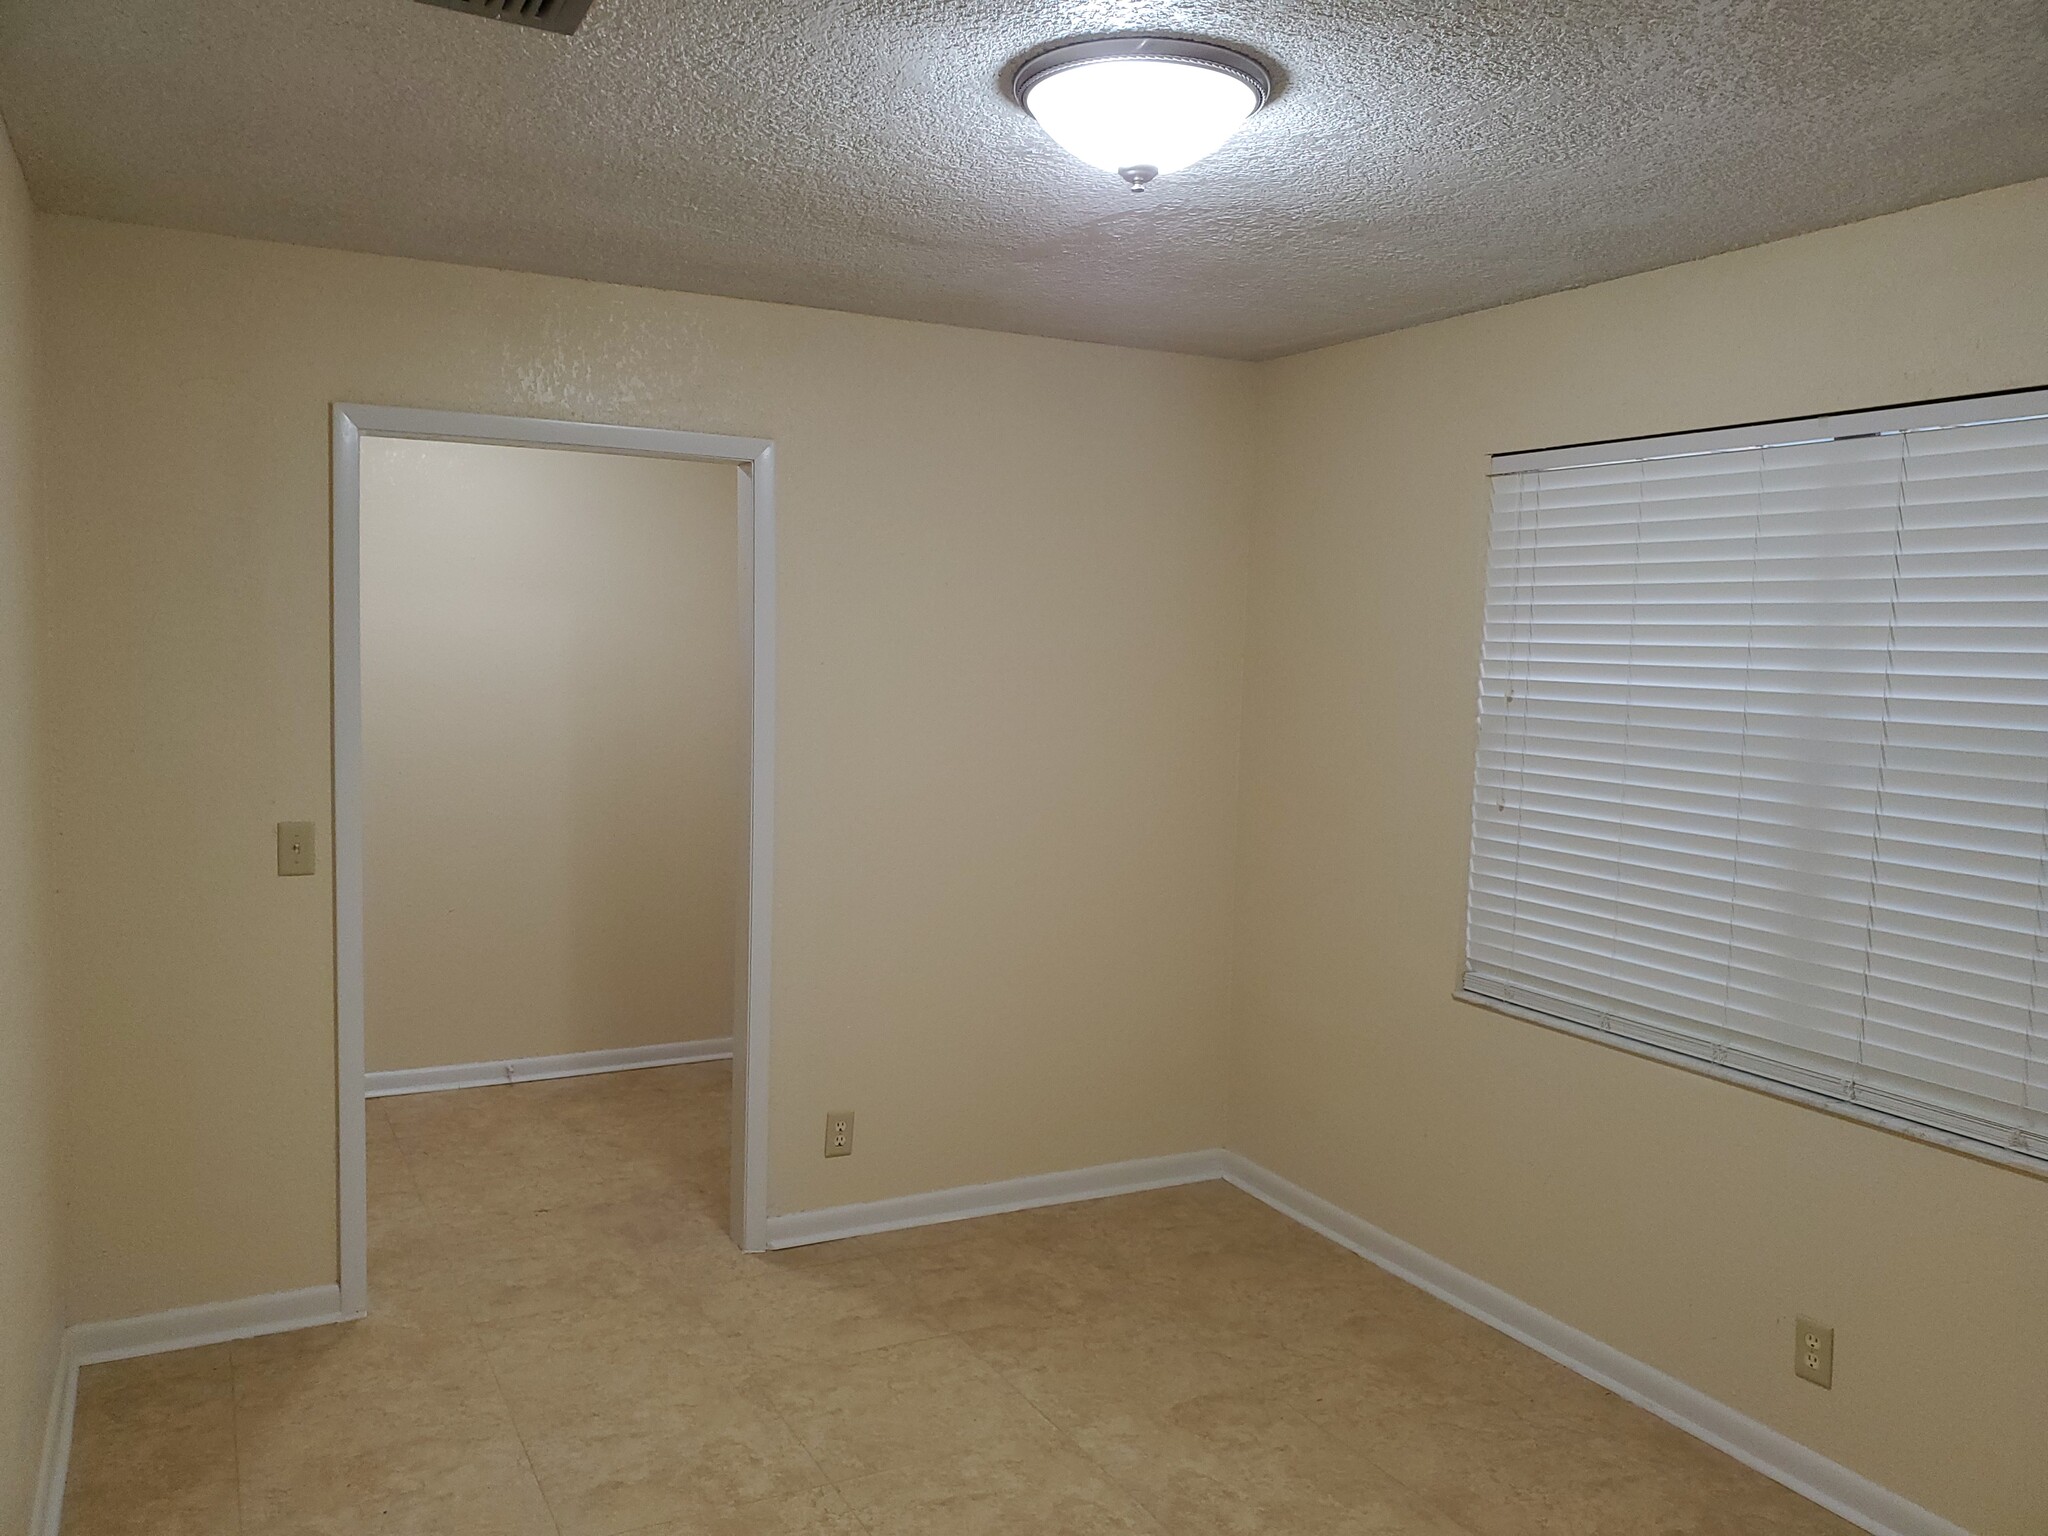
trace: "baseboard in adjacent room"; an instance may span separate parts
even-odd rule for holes
[[[767,1222],[769,1248],[782,1249],[851,1237],[1210,1180],[1222,1176],[1221,1154],[1211,1150],[1143,1159],[772,1217]]]
[[[729,1036],[704,1040],[497,1061],[368,1072],[365,1076],[365,1096],[371,1098],[562,1078],[726,1059],[732,1057],[732,1040]]]

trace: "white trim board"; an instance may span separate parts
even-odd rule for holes
[[[339,1285],[327,1284],[121,1319],[75,1324],[66,1331],[66,1350],[74,1367],[144,1356],[346,1321]]]
[[[1235,1153],[1213,1149],[769,1217],[768,1247],[778,1249],[1221,1178],[1284,1214],[1406,1281],[1539,1352],[1877,1536],[1970,1536],[1965,1530],[1741,1412],[1368,1223]]]
[[[76,1406],[77,1364],[72,1354],[69,1335],[60,1335],[50,1388],[43,1441],[27,1536],[59,1536]]]
[[[960,1220],[1210,1180],[1222,1176],[1221,1153],[1204,1151],[1156,1157],[771,1217],[767,1222],[769,1249],[785,1249],[880,1232],[947,1223]]]
[[[1753,1418],[1470,1275],[1232,1152],[1220,1154],[1222,1176],[1240,1189],[1406,1281],[1513,1338],[1877,1536],[1969,1536],[1969,1532]]]
[[[80,1367],[345,1321],[340,1285],[328,1284],[139,1316],[71,1325],[61,1337],[28,1536],[59,1536],[70,1461]]]
[[[1211,1149],[768,1218],[769,1247],[781,1249],[861,1235],[1222,1178],[1299,1222],[1878,1536],[1969,1536],[1969,1532],[1760,1422],[1471,1276],[1234,1153]],[[109,1322],[75,1325],[65,1334],[46,1436],[38,1504],[43,1524],[31,1527],[32,1536],[57,1536],[78,1366],[344,1320],[339,1287],[329,1285]]]
[[[374,1098],[584,1076],[728,1059],[733,1055],[731,1037],[496,1061],[366,1072],[365,1097]]]

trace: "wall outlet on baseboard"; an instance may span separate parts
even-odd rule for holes
[[[851,1137],[854,1120],[853,1112],[849,1111],[829,1112],[826,1117],[825,1158],[850,1156],[851,1152]]]
[[[1802,1317],[1795,1319],[1795,1349],[1794,1370],[1798,1377],[1826,1389],[1831,1389],[1834,1348],[1833,1327]]]

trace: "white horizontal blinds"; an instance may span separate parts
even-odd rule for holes
[[[1680,452],[1630,457],[1625,444],[1568,464],[1496,475],[1482,671],[1468,930],[1467,991],[1978,1138],[2048,1156],[2048,959],[2042,883],[2048,870],[2048,418],[2025,419]]]
[[[1746,704],[1731,922],[1725,1028],[1738,1066],[1795,1068],[1794,1080],[1821,1091],[1845,1092],[1861,1059],[1865,953],[1874,888],[1877,797],[1882,777],[1887,664],[1898,553],[1900,437],[1885,436],[1757,450],[1754,556],[1749,569],[1755,597],[1748,628],[1749,662],[1739,686]]]
[[[1906,434],[1903,513],[1876,854],[1878,897],[1873,907],[1864,1045],[1876,1088],[2031,1132],[2037,1151],[2048,1152],[2048,1092],[2040,1061],[2048,1030],[2042,947],[2044,856],[2048,856],[2048,419]]]

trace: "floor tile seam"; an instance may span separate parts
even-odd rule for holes
[[[1054,1426],[1070,1451],[1085,1465],[1093,1469],[1106,1485],[1116,1490],[1131,1501],[1161,1533],[1169,1532],[1165,1516],[1152,1508],[1139,1491],[1116,1476],[1112,1470],[1090,1454],[1070,1428],[1055,1422]]]
[[[1403,1491],[1420,1506],[1465,1536],[1484,1536],[1457,1517],[1437,1499],[1410,1482],[1373,1453],[1369,1446],[1354,1449],[1338,1436],[1322,1416],[1312,1410],[1300,1410],[1300,1418],[1331,1443],[1339,1451],[1356,1455],[1378,1475]]]
[[[409,1163],[404,1162],[401,1154],[401,1171],[404,1181],[401,1189],[379,1189],[369,1193],[368,1200],[370,1204],[374,1204],[377,1198],[394,1194],[408,1196],[412,1199],[424,1202],[424,1197],[419,1188]]]
[[[1167,1536],[1169,1529],[1161,1516],[1155,1513],[1136,1491],[1124,1484],[1085,1451],[1061,1425],[1052,1424],[1064,1449],[1099,1476],[1105,1485],[1130,1501],[1161,1536]],[[873,1523],[863,1513],[861,1507],[846,1491],[842,1483],[835,1482],[833,1486],[858,1524],[873,1536],[887,1536],[886,1528]],[[874,1469],[862,1474],[864,1480],[917,1470],[937,1463],[919,1460],[888,1468]]]
[[[825,1354],[812,1353],[799,1357],[764,1357],[751,1355],[742,1376],[747,1379],[766,1373],[802,1368],[830,1367],[839,1363],[851,1361],[888,1350],[933,1343],[942,1339],[959,1337],[953,1331],[939,1328],[934,1323],[934,1331],[920,1337],[901,1339]],[[743,1332],[721,1334],[725,1339],[745,1342]]]
[[[443,1377],[417,1376],[394,1383],[385,1380],[368,1385],[331,1383],[319,1389],[319,1396],[331,1403],[346,1404],[362,1400],[390,1399],[395,1391],[438,1401],[451,1396],[468,1396],[473,1383]],[[444,1343],[458,1343],[474,1354],[476,1363],[490,1373],[492,1388],[509,1419],[509,1405],[493,1367],[485,1337],[486,1327],[458,1308],[451,1318],[432,1323],[390,1323],[386,1326],[405,1334],[433,1336]],[[348,1329],[378,1320],[374,1316],[321,1327],[311,1332],[325,1332],[329,1327]],[[235,1366],[236,1356],[231,1345],[230,1364],[237,1372],[236,1407],[238,1434],[241,1420],[239,1381],[241,1367]],[[267,1374],[292,1369],[290,1357],[269,1367]],[[238,1341],[245,1344],[261,1344],[264,1338]]]
[[[678,1523],[673,1516],[664,1516],[653,1521],[608,1534],[608,1536],[646,1536],[650,1532],[674,1530]],[[716,1506],[723,1512],[739,1512],[789,1497],[787,1493],[771,1493],[760,1498]],[[828,1488],[837,1493],[836,1485],[828,1481],[798,1491],[810,1494]]]
[[[983,1359],[956,1332],[947,1332],[925,1339],[901,1341],[799,1363],[827,1366],[886,1350],[934,1342],[942,1338],[954,1339],[968,1349],[976,1364],[1050,1428],[1059,1440],[1078,1450],[1062,1427],[1050,1418],[998,1370]],[[841,1479],[828,1474],[788,1417],[767,1395],[748,1392],[752,1397],[782,1422],[833,1488],[845,1497]],[[938,1452],[885,1466],[869,1467],[859,1474],[863,1478],[897,1472],[926,1465],[936,1459]],[[782,1368],[787,1368],[800,1362],[784,1362]]]
[[[951,1249],[972,1240],[972,1234],[963,1232],[955,1237],[903,1244],[893,1248],[881,1249],[867,1256],[867,1261],[877,1263],[900,1284],[909,1287],[913,1279],[913,1273],[897,1266],[907,1264],[917,1256]],[[940,1226],[967,1225],[963,1223],[941,1223]],[[840,1241],[860,1241],[858,1236]],[[837,1262],[862,1262],[859,1258]],[[973,1220],[990,1220],[986,1217]],[[894,1235],[886,1233],[873,1235]]]
[[[476,1336],[475,1343],[490,1377],[501,1408],[515,1441],[519,1446],[524,1469],[531,1478],[556,1536],[562,1536],[562,1527],[544,1483],[540,1478],[525,1432],[520,1425],[519,1420],[479,1326],[473,1322],[469,1325]]]
[[[1164,1529],[1163,1518],[1154,1513],[1134,1491],[1112,1475],[1110,1471],[1089,1454],[1069,1427],[1054,1418],[1018,1386],[1003,1369],[984,1359],[983,1364],[1046,1425],[1050,1428],[1057,1442],[1086,1465],[1092,1468],[1112,1487],[1117,1489],[1139,1506],[1154,1523]],[[973,1346],[961,1340],[971,1351]],[[976,1352],[976,1359],[983,1358]]]
[[[888,1536],[886,1530],[872,1522],[858,1504],[846,1492],[840,1480],[835,1479],[830,1485],[860,1530],[872,1536]]]
[[[891,1261],[892,1255],[885,1250],[869,1256],[871,1260],[889,1277],[894,1286],[901,1291],[913,1312],[922,1312],[911,1286],[910,1278]],[[858,1257],[850,1260],[826,1261],[819,1262],[861,1262]],[[893,1256],[900,1259],[900,1253]]]
[[[611,1198],[583,1199],[540,1205],[524,1202],[504,1208],[478,1206],[471,1202],[444,1202],[422,1187],[417,1196],[430,1213],[441,1217],[510,1219],[547,1216],[570,1210],[588,1215],[680,1198],[664,1187]],[[445,1191],[445,1185],[435,1185],[436,1191]],[[501,1178],[486,1182],[502,1183]]]
[[[1094,1469],[1106,1482],[1129,1498],[1161,1531],[1170,1531],[1164,1513],[1155,1507],[1143,1489],[1124,1480],[1115,1470],[1089,1451],[1072,1433],[1062,1429],[1063,1436],[1086,1464]]]
[[[816,1454],[781,1409],[770,1404],[766,1407],[811,1467],[818,1480],[811,1488],[829,1487],[838,1492],[838,1482],[826,1469]]]
[[[853,1506],[840,1489],[837,1480],[828,1473],[808,1443],[783,1411],[763,1394],[756,1393],[741,1385],[740,1390],[744,1397],[772,1416],[813,1469],[819,1481],[809,1486],[811,1492],[819,1488],[830,1488],[852,1510]],[[861,1520],[857,1510],[853,1517],[866,1529],[866,1523]]]
[[[412,1163],[416,1157],[426,1155],[429,1149],[415,1144],[421,1138],[414,1134],[409,1134],[402,1124],[396,1120],[386,1120],[386,1129],[407,1167],[408,1175],[413,1173]]]
[[[407,1147],[395,1124],[387,1119],[384,1123],[385,1131],[398,1152],[407,1187],[416,1198],[420,1197],[415,1170],[412,1162],[413,1154]]]
[[[1162,1532],[1168,1530],[1165,1511],[1154,1507],[1144,1488],[1121,1477],[1115,1468],[1091,1453],[1071,1428],[1053,1421],[1062,1438],[1075,1453],[1110,1484],[1131,1499]],[[1397,1484],[1431,1512],[1441,1514],[1434,1502],[1426,1499],[1373,1462],[1374,1470]],[[1343,1445],[1324,1426],[1302,1414],[1301,1419],[1313,1432],[1329,1441],[1334,1448],[1341,1450]],[[1450,1521],[1461,1532],[1471,1535],[1464,1525]],[[1153,1415],[1144,1411],[1143,1416],[1149,1419]]]
[[[914,1282],[899,1271],[884,1264],[885,1271],[895,1278],[896,1285],[901,1289],[909,1314],[921,1324],[934,1330],[937,1336],[958,1338],[965,1344],[965,1334],[977,1331],[982,1325],[963,1327],[956,1325],[947,1315],[948,1307],[945,1302],[932,1303],[922,1299]]]
[[[242,1462],[240,1447],[242,1425],[238,1369],[234,1350],[231,1343],[226,1352],[228,1371],[228,1399],[231,1440],[234,1468],[234,1481],[237,1534],[245,1531],[248,1525],[245,1504]]]

